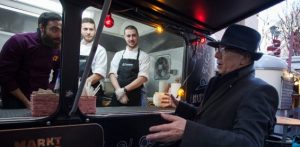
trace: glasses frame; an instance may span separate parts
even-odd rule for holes
[[[216,53],[219,52],[223,54],[227,52],[229,52],[236,53],[241,55],[245,55],[250,54],[248,52],[240,50],[241,49],[236,49],[232,47],[231,47],[219,46],[221,47],[216,47],[215,50]]]

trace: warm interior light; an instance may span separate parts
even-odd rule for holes
[[[110,28],[114,25],[114,21],[111,15],[112,14],[107,14],[105,20],[104,25],[106,26],[104,27]]]
[[[200,41],[199,39],[200,43],[201,44],[205,44],[206,42],[206,38],[204,36],[200,37]]]
[[[198,37],[194,40],[192,41],[192,45],[202,45],[206,43],[206,37],[202,36],[200,38]]]
[[[35,7],[51,11],[61,14],[63,10],[62,7],[62,6],[59,1],[47,0],[15,0],[17,1],[28,5],[35,6]]]
[[[163,32],[163,30],[162,26],[157,26],[156,28],[156,32],[161,33]]]
[[[185,93],[184,89],[181,87],[180,87],[177,92],[177,95],[181,97],[183,97]]]
[[[22,14],[31,15],[29,16],[39,17],[39,14],[34,13],[30,12],[15,8],[10,7],[3,5],[0,4],[0,8],[6,9],[12,11],[17,12]]]

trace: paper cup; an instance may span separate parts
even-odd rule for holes
[[[181,100],[180,99],[179,95],[177,98],[177,92],[180,87],[181,87],[181,83],[171,83],[171,85],[169,93],[173,95],[177,100]]]

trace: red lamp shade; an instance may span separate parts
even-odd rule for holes
[[[206,42],[206,38],[203,36],[201,36],[200,39],[200,44],[205,44]]]
[[[110,28],[114,25],[114,21],[112,17],[111,18],[111,14],[108,14],[105,19],[104,26],[108,28]]]

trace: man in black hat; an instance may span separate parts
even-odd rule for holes
[[[279,96],[276,89],[262,80],[254,77],[254,61],[259,59],[263,53],[257,53],[257,49],[260,41],[260,34],[256,31],[247,27],[239,25],[231,25],[225,32],[220,42],[209,42],[208,45],[216,48],[215,56],[217,63],[218,74],[210,80],[205,93],[204,98],[199,108],[192,107],[191,105],[177,101],[171,96],[173,101],[177,107],[175,112],[177,116],[166,114],[161,114],[162,118],[170,122],[169,123],[150,127],[151,134],[147,135],[147,139],[151,141],[166,142],[175,142],[179,144],[183,147],[239,147],[243,146],[256,147],[260,147],[264,146],[264,139],[271,133],[276,122],[275,114],[277,110]]]

